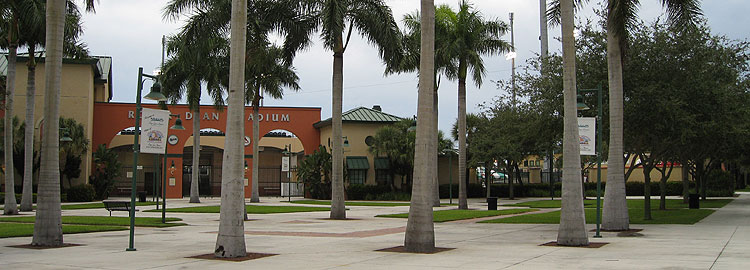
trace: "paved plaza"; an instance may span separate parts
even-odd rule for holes
[[[189,226],[162,228],[136,228],[135,243],[136,251],[124,251],[128,244],[128,231],[123,231],[64,235],[64,242],[81,245],[54,249],[34,250],[7,246],[30,244],[31,237],[0,239],[0,269],[310,269],[614,269],[750,269],[750,193],[745,193],[696,225],[630,225],[641,230],[642,236],[618,237],[617,233],[603,232],[601,239],[589,238],[593,242],[609,243],[599,248],[552,247],[539,245],[556,240],[558,225],[510,224],[490,224],[463,222],[435,223],[436,246],[453,249],[435,254],[415,254],[375,251],[381,249],[403,245],[406,219],[376,218],[375,215],[408,212],[408,206],[388,207],[348,206],[347,215],[351,220],[327,220],[329,212],[315,212],[257,215],[249,215],[250,221],[245,222],[247,252],[279,254],[274,256],[239,262],[198,259],[189,257],[213,252],[220,214],[168,213],[168,217],[181,217]],[[109,215],[105,209],[87,209],[83,210],[64,210],[62,215]],[[262,198],[260,205],[289,205],[284,198]],[[184,200],[168,200],[168,207],[196,206]],[[141,212],[154,206],[139,207],[138,216],[160,217],[161,213]],[[486,209],[486,203],[478,199],[471,199],[470,208]],[[204,198],[200,206],[219,205],[219,198]],[[118,216],[126,216],[127,212],[113,212]],[[439,209],[450,209],[456,206],[446,206]]]

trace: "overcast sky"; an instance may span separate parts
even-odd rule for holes
[[[114,102],[134,102],[136,89],[138,67],[149,73],[159,67],[161,59],[161,36],[177,33],[182,22],[164,21],[161,12],[167,0],[132,0],[128,1],[99,1],[96,14],[84,14],[84,39],[93,55],[113,56],[113,76]],[[361,106],[368,107],[378,104],[388,113],[403,117],[416,115],[416,74],[401,74],[387,77],[383,76],[383,67],[376,50],[357,36],[351,43],[344,56],[344,111]],[[331,103],[332,53],[323,48],[318,38],[314,45],[298,55],[294,64],[300,78],[301,91],[297,92],[286,91],[283,100],[264,100],[267,106],[322,107],[322,120],[331,116]],[[519,68],[529,58],[539,53],[539,0],[473,0],[473,5],[488,19],[498,19],[508,22],[509,12],[515,12],[515,41],[518,57],[516,63]],[[750,36],[747,27],[750,23],[750,18],[746,14],[750,9],[750,0],[705,0],[702,7],[713,33],[727,36],[732,39],[747,40]],[[511,63],[502,56],[484,57],[487,72],[484,85],[479,87],[467,82],[467,112],[478,112],[477,105],[490,100],[501,93],[490,81],[507,80],[511,77]],[[455,121],[457,113],[457,84],[443,79],[439,92],[440,129],[447,132]],[[399,23],[404,14],[416,11],[419,7],[419,0],[384,0],[392,8],[394,16]],[[658,0],[643,0],[639,15],[645,20],[651,21],[662,12]],[[550,52],[560,51],[560,43],[554,38],[559,36],[560,28],[550,28]],[[579,17],[593,17],[592,11],[598,1],[592,1],[580,12]],[[447,4],[456,7],[458,0],[435,0],[435,4]],[[502,38],[510,42],[510,35]]]

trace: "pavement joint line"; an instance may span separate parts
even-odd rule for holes
[[[525,259],[516,263],[514,263],[511,265],[505,267],[502,269],[507,269],[513,267],[536,259],[550,254],[558,251],[563,249],[554,249],[554,250],[541,254],[532,257],[527,259]]]
[[[739,227],[740,226],[736,226],[735,229],[732,234],[729,238],[716,258],[713,262],[709,270],[713,268],[718,260],[719,259],[726,248],[731,241],[737,231]]]

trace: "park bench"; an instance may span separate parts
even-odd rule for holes
[[[103,201],[103,202],[105,209],[109,211],[110,217],[112,211],[128,211],[128,213],[131,209],[131,206],[130,201],[111,201],[113,200],[107,201]],[[136,208],[135,211],[139,211]]]

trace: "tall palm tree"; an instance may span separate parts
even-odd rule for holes
[[[629,34],[629,29],[633,29],[637,16],[637,11],[641,0],[608,0],[607,29],[607,57],[609,85],[610,123],[609,153],[608,160],[609,168],[607,176],[607,184],[605,188],[604,204],[602,215],[602,230],[629,230],[629,220],[625,190],[623,139],[623,90],[622,61]],[[694,24],[701,15],[700,0],[661,0],[662,5],[666,7],[669,22],[677,26],[683,26]]]
[[[458,66],[455,74],[447,73],[449,79],[458,79],[458,135],[459,163],[459,209],[468,209],[466,184],[464,180],[466,175],[466,80],[470,69],[472,79],[477,86],[481,86],[485,73],[485,69],[482,55],[496,55],[510,50],[510,45],[499,38],[508,31],[508,27],[504,22],[497,20],[485,20],[479,12],[466,0],[462,0],[459,4],[459,9],[457,13],[444,5],[437,8],[436,15],[436,20],[446,20],[447,28],[448,47],[440,49],[445,51]]]
[[[21,35],[21,44],[28,47],[27,76],[26,107],[25,122],[30,124],[25,125],[24,148],[24,160],[23,183],[22,198],[20,207],[21,211],[32,211],[32,190],[33,168],[34,136],[34,118],[35,110],[36,74],[35,70],[37,65],[36,54],[37,47],[43,47],[45,36],[44,25],[45,19],[44,14],[45,10],[45,6],[43,2],[38,0],[27,0],[30,5],[27,16],[30,16],[26,21],[32,25],[24,25],[24,31]],[[74,58],[83,58],[88,56],[88,51],[85,44],[78,41],[83,31],[82,26],[81,14],[77,8],[68,8],[66,11],[66,21],[64,31],[63,52],[64,56]]]
[[[265,47],[269,42],[269,34],[274,31],[278,32],[285,38],[282,53],[284,62],[291,62],[296,52],[308,46],[311,42],[309,36],[315,29],[315,20],[309,15],[302,13],[303,9],[298,0],[255,0],[248,2],[248,17],[253,19],[248,21],[246,40],[247,48]],[[215,36],[227,35],[229,30],[231,4],[229,0],[173,0],[164,8],[164,17],[175,19],[184,14],[192,14],[185,27],[195,28],[194,33],[204,33],[196,35],[202,39],[202,35]],[[255,202],[259,201],[257,189],[257,177],[254,177],[251,196],[251,201]],[[251,59],[253,51],[251,50],[246,52]],[[256,75],[249,75],[248,80]],[[258,162],[256,157],[254,164]]]
[[[230,28],[230,59],[227,120],[227,126],[222,173],[221,206],[219,230],[214,252],[215,256],[224,258],[235,257],[243,257],[247,256],[244,234],[244,226],[243,219],[245,210],[244,203],[243,143],[244,129],[244,103],[247,17],[247,0],[232,0]]]
[[[343,151],[342,126],[343,67],[343,58],[352,33],[356,30],[378,49],[380,57],[388,63],[392,61],[400,55],[400,43],[398,28],[393,18],[391,9],[386,5],[384,0],[302,0],[303,6],[312,12],[317,20],[315,25],[320,28],[324,46],[333,52],[332,101],[332,183],[332,196],[330,218],[335,219],[346,219],[343,176]]]
[[[220,107],[224,105],[222,93],[224,89],[224,78],[220,75],[225,67],[228,43],[224,37],[216,35],[212,32],[203,31],[189,21],[182,29],[180,33],[169,38],[167,44],[167,50],[171,57],[165,64],[164,71],[160,79],[165,93],[172,103],[176,103],[186,95],[188,106],[193,114],[193,141],[192,168],[190,194],[190,203],[200,203],[199,192],[200,129],[200,102],[202,89],[201,85],[205,82],[207,86],[207,92],[213,97],[214,105]]]
[[[63,242],[61,219],[59,180],[59,121],[47,121],[45,126],[41,143],[41,162],[37,209],[32,244],[36,246],[61,246]],[[46,5],[46,33],[45,44],[47,53],[45,59],[45,96],[44,119],[59,119],[59,106],[63,48],[63,43],[66,7],[72,8],[74,3],[63,0],[47,0]],[[94,12],[94,0],[84,0],[88,11]]]
[[[288,88],[298,92],[300,88],[298,84],[299,78],[295,72],[290,62],[284,60],[284,52],[282,48],[275,46],[262,45],[264,46],[252,46],[248,53],[253,56],[251,61],[247,63],[246,79],[247,83],[246,103],[251,103],[253,108],[253,116],[252,147],[254,160],[252,163],[252,189],[251,202],[259,202],[259,194],[258,190],[259,178],[259,162],[256,161],[259,156],[259,147],[258,143],[260,139],[259,129],[259,115],[260,101],[266,95],[276,99],[279,99],[283,97],[284,88]]]
[[[578,126],[576,115],[576,74],[575,57],[576,51],[574,34],[574,0],[559,0],[563,47],[563,82],[564,104],[563,163],[563,172],[562,203],[557,241],[558,245],[569,246],[584,246],[589,244],[588,237],[585,226],[585,219],[583,205],[580,163]]]
[[[419,80],[417,119],[417,131],[415,143],[414,170],[414,176],[411,200],[404,243],[405,250],[412,252],[429,253],[435,250],[435,242],[432,205],[433,178],[436,171],[429,167],[430,148],[435,147],[436,142],[430,133],[434,132],[433,124],[433,104],[435,64],[435,9],[433,0],[421,0],[421,29]]]
[[[5,109],[4,126],[6,131],[10,131],[14,130],[12,118],[13,118],[13,100],[14,98],[17,51],[19,40],[19,14],[21,10],[17,1],[7,1],[1,3],[2,13],[0,13],[3,19],[3,23],[7,23],[6,33],[4,33],[7,39],[4,40],[3,45],[8,48],[8,64],[5,94]],[[6,171],[5,176],[5,203],[3,213],[6,215],[13,215],[18,214],[18,208],[15,196],[15,183],[13,169],[13,139],[12,132],[5,132],[4,137],[4,158]]]
[[[421,30],[421,20],[419,12],[404,15],[403,21],[406,28],[403,34],[402,44],[403,48],[403,55],[398,63],[387,63],[387,74],[394,73],[413,72],[419,70]],[[447,37],[447,20],[435,19],[435,43],[434,78],[433,117],[435,132],[434,134],[438,134],[438,94],[440,74],[456,74],[457,67],[451,60],[448,54],[442,53],[441,48],[447,48],[450,41]],[[439,182],[438,175],[435,174],[434,179],[433,202],[433,206],[440,206],[439,189]],[[432,148],[430,156],[435,156],[431,160],[430,168],[437,171],[438,148]],[[436,136],[434,139],[439,140]]]

